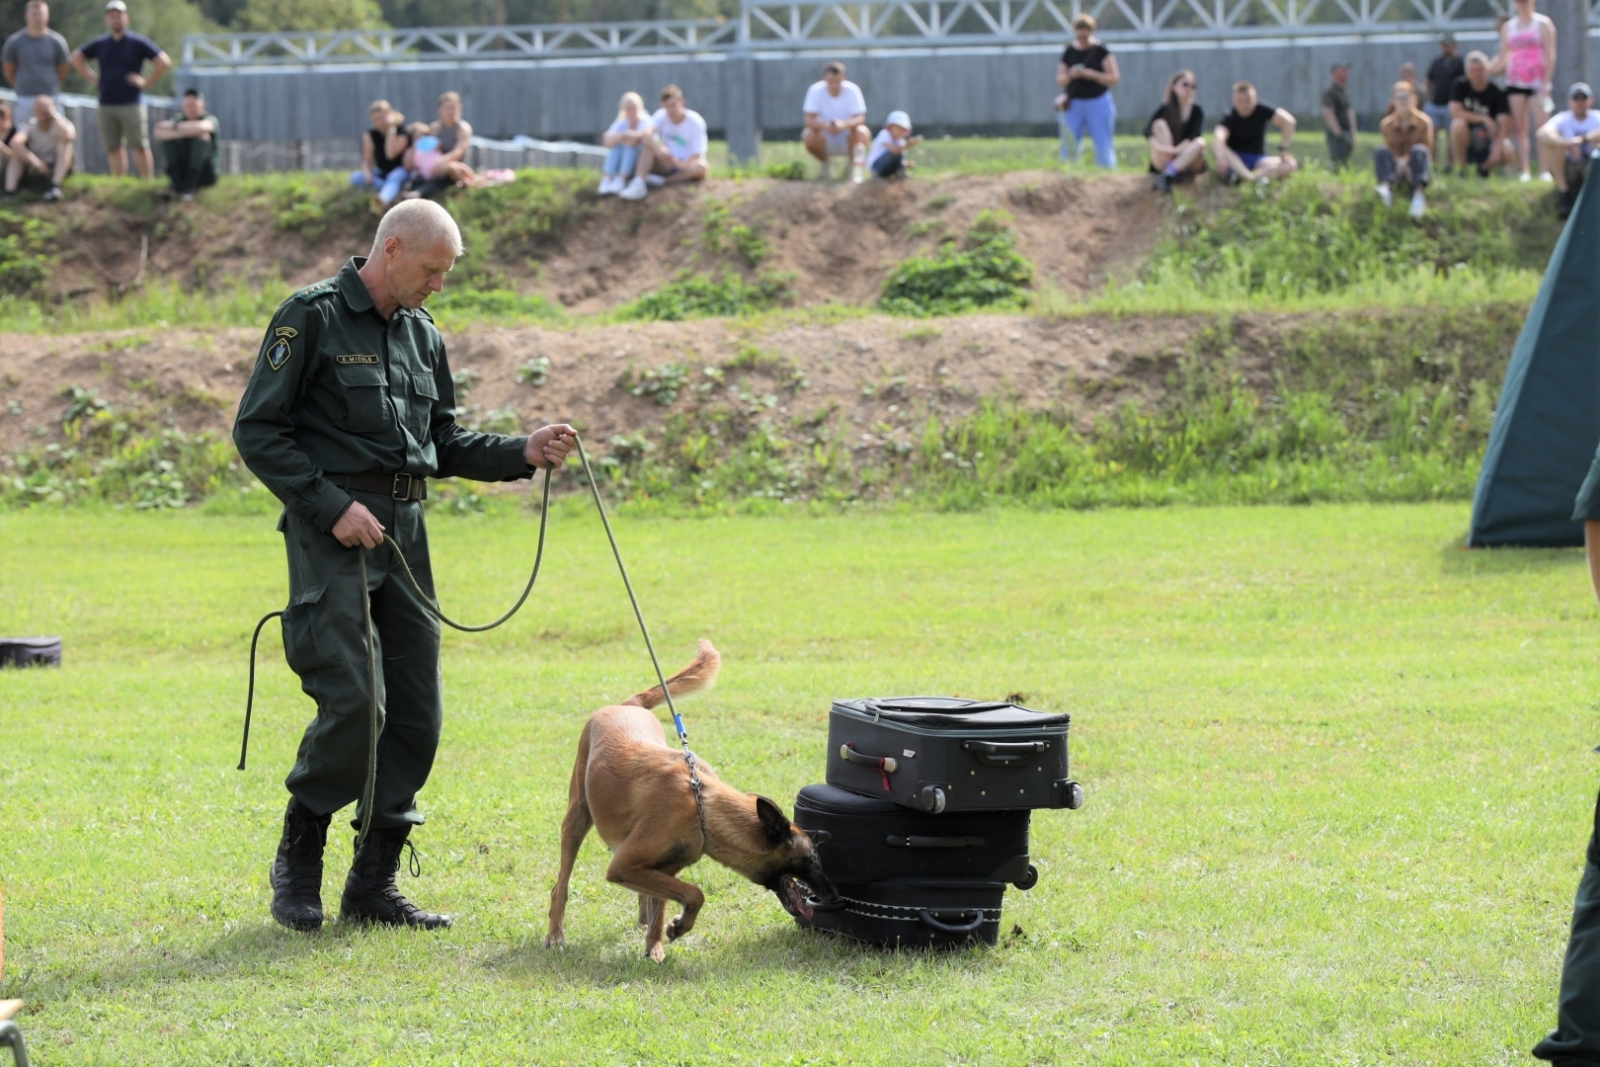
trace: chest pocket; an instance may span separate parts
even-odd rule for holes
[[[346,410],[345,427],[354,432],[377,432],[386,429],[389,423],[385,382],[382,365],[376,363],[364,364],[337,364],[335,370]]]
[[[424,372],[412,372],[410,376],[412,396],[409,418],[413,435],[420,441],[427,437],[435,408],[439,399],[439,391],[432,373]]]

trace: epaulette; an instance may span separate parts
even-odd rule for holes
[[[329,280],[316,283],[300,290],[293,294],[293,298],[308,304],[324,296],[335,292],[336,287],[333,281]]]
[[[431,324],[435,322],[430,312],[429,313],[425,307],[417,307],[419,308],[413,309],[415,313],[423,317]]]

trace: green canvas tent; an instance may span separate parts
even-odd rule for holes
[[[1600,161],[1596,161],[1549,262],[1537,297],[1513,350],[1476,490],[1469,538],[1470,546],[1566,546],[1583,544],[1582,525],[1571,520],[1575,498],[1600,444],[1600,190]]]

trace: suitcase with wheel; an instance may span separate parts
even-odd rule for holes
[[[835,884],[842,898],[828,905],[817,905],[810,919],[796,918],[798,925],[889,948],[952,948],[970,944],[996,945],[1000,927],[1005,886],[1002,882],[983,879],[909,878],[880,882]]]
[[[900,805],[889,799],[859,795],[829,784],[804,786],[795,801],[793,823],[809,833],[824,831],[829,837],[816,847],[824,870],[835,883],[875,883],[908,878],[962,878],[1011,883],[1024,890],[1036,884],[1037,872],[1029,861],[1029,830],[1031,814],[1028,810],[932,814]]]
[[[1009,702],[985,702],[946,697],[904,697],[834,701],[830,715],[827,783],[853,792],[880,797],[933,814],[1044,808],[1077,808],[1083,801],[1082,787],[1068,776],[1068,714],[1042,714]]]

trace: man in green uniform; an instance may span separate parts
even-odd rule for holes
[[[434,594],[422,508],[427,478],[458,476],[488,481],[529,478],[535,468],[559,468],[575,444],[575,431],[565,424],[546,426],[526,438],[468,432],[454,421],[453,384],[442,339],[422,305],[442,284],[461,252],[460,232],[446,210],[427,200],[412,200],[392,208],[381,221],[369,259],[352,258],[336,277],[305,288],[283,303],[270,324],[236,419],[233,438],[246,465],[282,502],[290,587],[283,628],[286,658],[317,706],[286,784],[291,795],[271,876],[273,917],[286,926],[309,931],[322,925],[322,857],[332,813],[362,798],[367,777],[371,693],[363,599],[370,604],[381,726],[371,831],[357,849],[341,900],[341,920],[436,928],[451,921],[412,905],[394,885],[400,856],[412,827],[423,822],[414,802],[432,767],[442,722],[439,624],[407,583],[384,535],[395,541],[424,590]],[[359,582],[360,553],[366,549],[367,587]]]
[[[1531,1050],[1534,1056],[1564,1067],[1600,1067],[1600,799],[1597,800],[1594,822],[1586,852],[1586,862],[1576,893],[1570,937],[1560,981],[1557,1028]],[[1600,452],[1576,498],[1573,519],[1584,523],[1589,572],[1596,595],[1600,598]]]

